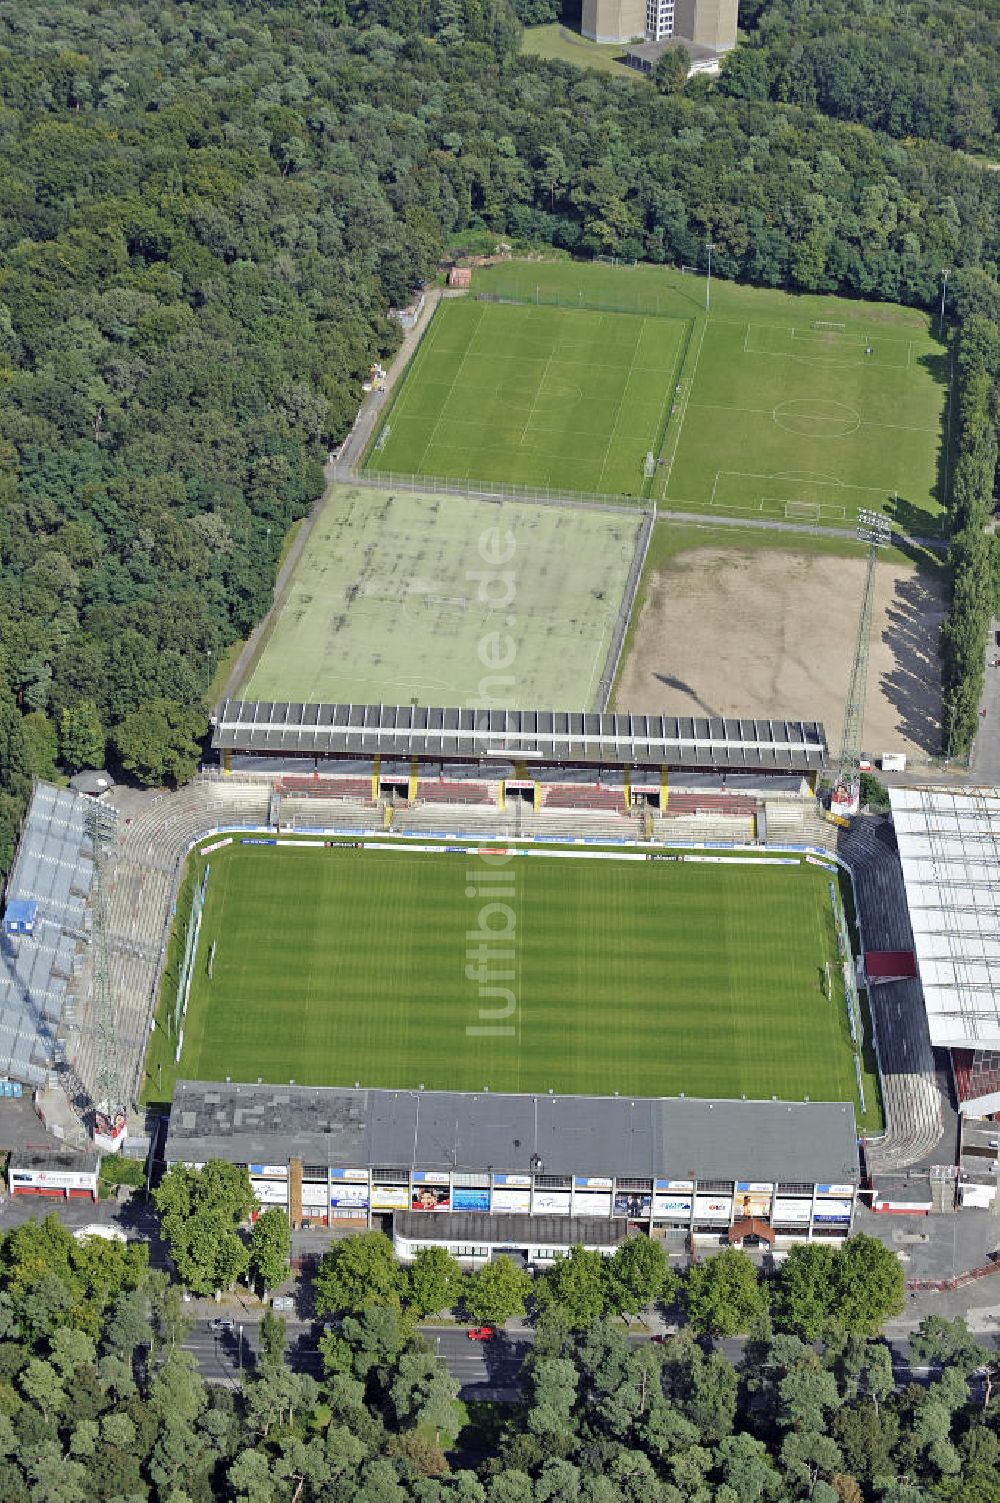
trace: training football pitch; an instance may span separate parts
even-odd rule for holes
[[[860,509],[883,511],[909,531],[937,532],[948,473],[947,405],[948,359],[925,314],[913,309],[714,282],[707,314],[705,279],[668,269],[557,263],[507,263],[475,271],[475,291],[504,301],[481,301],[473,296],[441,303],[368,455],[369,469],[542,488],[646,497],[672,509],[852,525]]]
[[[836,943],[827,873],[805,864],[683,862],[546,854],[513,857],[505,867],[470,854],[312,846],[301,849],[236,845],[213,854],[179,1070],[184,1077],[413,1088],[609,1094],[613,1092],[856,1100],[856,1082],[842,990],[836,976]],[[870,1075],[865,1081],[869,1131],[879,1126],[877,1085]],[[177,985],[176,962],[165,977],[161,1031]],[[827,960],[834,975],[831,1001],[822,982]],[[188,874],[199,878],[205,858],[194,857]]]
[[[367,461],[371,469],[615,494],[642,493],[644,455],[658,448],[690,327],[686,321],[542,306],[508,306],[463,299],[444,301],[438,308]]]

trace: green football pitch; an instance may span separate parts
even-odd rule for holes
[[[498,305],[461,298],[441,303],[367,460],[369,469],[617,494],[641,494],[645,454],[658,448],[690,326],[681,320],[626,316],[577,308]]]
[[[368,456],[368,468],[528,487],[644,496],[672,509],[851,525],[861,509],[885,511],[905,530],[937,532],[947,480],[947,356],[924,313],[903,307],[713,283],[710,316],[705,311],[705,279],[666,269],[557,262],[501,265],[476,272],[476,290],[505,301],[453,300],[441,304]],[[650,452],[656,469],[645,473]]]
[[[675,1094],[856,1100],[856,1083],[842,991],[836,980],[836,945],[827,874],[805,864],[676,862],[543,856],[517,857],[502,869],[471,854],[317,847],[298,849],[235,846],[213,855],[179,1070],[185,1077],[393,1087],[606,1094]],[[868,1129],[878,1128],[878,1086],[867,1078]],[[483,981],[479,945],[489,929],[489,969],[512,973]],[[177,965],[166,976],[161,1023],[173,1004]],[[826,961],[835,975],[832,1002],[822,986]],[[205,858],[194,858],[188,875],[200,876]]]

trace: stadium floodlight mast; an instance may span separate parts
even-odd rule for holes
[[[714,247],[713,242],[710,240],[706,242],[707,256],[706,302],[705,304],[706,314],[710,313],[711,271],[712,273],[712,254]]]
[[[838,768],[838,785],[853,794],[858,785],[862,747],[862,739],[867,682],[871,623],[873,607],[875,566],[879,549],[888,545],[891,540],[891,523],[883,514],[860,508],[857,519],[857,538],[868,545],[867,567],[854,657],[845,713]]]

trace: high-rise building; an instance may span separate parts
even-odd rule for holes
[[[716,51],[731,49],[736,43],[738,0],[583,0],[581,29],[585,38],[604,43],[624,43],[639,40],[658,42],[676,38]]]

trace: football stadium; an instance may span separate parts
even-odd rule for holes
[[[473,295],[440,303],[395,394],[363,435],[307,548],[235,691],[216,706],[202,775],[86,840],[71,809],[58,891],[83,892],[98,956],[82,986],[62,987],[32,875],[52,846],[41,800],[25,827],[17,919],[10,998],[43,950],[59,1037],[14,1035],[39,1080],[55,1070],[76,1102],[117,1099],[108,1086],[107,1007],[113,1007],[121,1098],[169,1115],[166,1161],[198,1164],[217,1156],[247,1167],[260,1205],[284,1205],[295,1224],[385,1225],[403,1257],[432,1240],[475,1262],[511,1245],[538,1263],[574,1241],[606,1251],[639,1230],[677,1246],[845,1237],[864,1177],[928,1161],[942,1135],[944,1104],[912,959],[913,940],[898,853],[878,832],[825,817],[816,790],[833,769],[823,724],[774,712],[766,718],[609,713],[607,706],[659,507],[851,526],[860,508],[933,532],[939,511],[944,393],[939,347],[915,311],[719,285],[675,272],[561,264],[486,268]],[[467,561],[486,545],[491,564],[517,542],[516,604],[473,595]],[[520,691],[478,699],[484,669],[498,668],[516,623]]]

